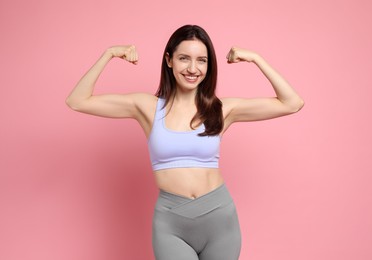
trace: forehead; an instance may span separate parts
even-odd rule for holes
[[[195,39],[197,40],[186,40],[181,42],[177,47],[174,53],[175,54],[183,54],[195,56],[207,56],[208,53],[207,48],[205,44],[199,40]]]

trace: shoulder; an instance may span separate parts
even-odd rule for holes
[[[146,93],[134,93],[133,96],[134,105],[136,108],[137,114],[137,118],[141,121],[145,121],[151,125],[157,108],[157,104],[159,99],[158,97],[152,94]]]
[[[152,110],[156,109],[156,105],[158,100],[158,97],[152,94],[146,93],[131,93],[133,94],[128,94],[132,96],[132,100],[134,104],[137,108],[138,109],[143,112],[144,111]]]
[[[223,109],[224,127],[224,131],[226,131],[229,126],[233,123],[236,122],[248,121],[252,121],[256,118],[252,115],[252,110],[254,114],[254,109],[252,109],[256,106],[257,107],[255,99],[240,98],[236,98],[231,97],[227,98],[221,98],[221,101],[223,105]],[[257,109],[255,110],[259,110],[261,109]]]
[[[131,99],[133,103],[132,104],[135,108],[135,118],[140,124],[144,130],[146,135],[148,137],[151,130],[151,129],[157,105],[158,97],[154,95],[146,93],[131,93]]]

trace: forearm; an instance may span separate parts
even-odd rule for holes
[[[113,57],[109,50],[106,50],[103,54],[89,70],[79,81],[68,97],[67,96],[66,102],[69,106],[73,107],[80,102],[85,100],[92,96],[96,82],[101,74],[105,67],[112,58]]]
[[[253,61],[259,68],[265,76],[270,82],[274,90],[279,101],[280,101],[284,104],[294,108],[299,108],[298,109],[302,107],[304,102],[301,98],[292,87],[284,78],[281,74],[276,71],[270,64],[264,60],[264,58],[257,54],[256,54]]]

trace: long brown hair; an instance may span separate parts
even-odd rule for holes
[[[161,75],[159,87],[155,95],[165,99],[164,108],[175,95],[176,91],[176,80],[173,74],[172,68],[169,68],[166,61],[166,55],[168,54],[170,59],[173,57],[173,53],[181,42],[187,40],[192,40],[197,39],[204,43],[207,48],[208,54],[208,67],[206,75],[203,81],[199,84],[195,98],[195,100],[197,111],[190,123],[190,127],[193,128],[192,126],[194,121],[198,120],[205,125],[205,132],[198,134],[201,136],[211,136],[220,134],[223,128],[222,102],[216,97],[215,93],[217,82],[217,61],[214,48],[210,38],[205,30],[199,26],[195,25],[185,25],[176,30],[171,36],[166,46],[164,51],[161,69]]]

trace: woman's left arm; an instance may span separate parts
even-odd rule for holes
[[[257,53],[244,49],[233,46],[227,56],[228,63],[248,62],[252,62],[258,66],[258,67],[270,82],[276,94],[276,97],[268,98],[226,98],[222,99],[224,107],[225,119],[225,125],[227,126],[234,122],[243,121],[255,121],[268,119],[288,115],[299,111],[304,106],[304,102],[302,99],[285,79]]]

